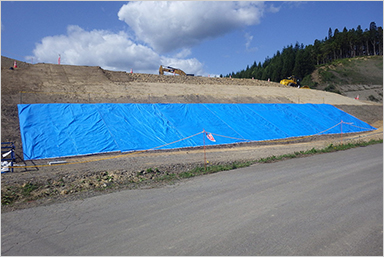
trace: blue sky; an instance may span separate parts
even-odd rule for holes
[[[328,34],[329,29],[342,31],[344,27],[351,29],[360,25],[364,31],[372,21],[378,26],[383,26],[383,1],[341,1],[277,2],[273,1],[233,2],[178,2],[174,1],[166,2],[136,2],[90,1],[79,2],[73,1],[40,1],[1,1],[1,55],[23,61],[34,62],[57,63],[59,54],[61,58],[61,64],[99,66],[105,69],[157,74],[159,64],[180,68],[189,73],[206,76],[224,75],[239,71],[256,62],[263,62],[267,56],[272,57],[277,51],[297,42],[306,45],[313,44],[315,39],[324,39]]]

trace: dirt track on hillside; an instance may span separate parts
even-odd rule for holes
[[[2,136],[2,142],[9,141],[15,142],[19,165],[28,165],[30,168],[15,169],[13,173],[2,174],[2,195],[6,193],[5,190],[11,186],[25,186],[29,183],[44,185],[38,190],[34,190],[32,199],[59,196],[67,198],[72,195],[83,195],[87,192],[110,187],[112,180],[135,186],[142,180],[151,181],[161,175],[183,172],[202,164],[203,149],[199,148],[168,151],[160,151],[129,154],[109,154],[62,159],[71,165],[49,166],[45,160],[22,162],[22,148],[18,123],[17,104],[48,103],[325,103],[333,105],[376,127],[377,131],[346,136],[342,140],[365,140],[382,138],[382,122],[383,112],[381,104],[356,100],[336,94],[322,91],[286,87],[276,83],[256,80],[216,78],[166,76],[105,71],[99,67],[91,67],[45,64],[20,64],[16,70],[9,70],[9,60],[2,57]],[[325,147],[331,143],[335,144],[340,143],[340,135],[316,137],[288,142],[270,142],[242,144],[207,149],[208,165],[253,160],[268,156],[307,150],[316,147]],[[38,203],[35,201],[29,204],[25,203],[18,205],[27,207]],[[33,165],[47,165],[35,169]],[[23,202],[25,198],[20,197],[19,202]],[[105,157],[106,160],[94,161]]]

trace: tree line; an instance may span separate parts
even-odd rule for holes
[[[315,40],[313,45],[309,45],[305,46],[298,43],[284,47],[282,51],[278,51],[272,58],[267,57],[263,63],[255,61],[250,68],[248,64],[246,69],[226,75],[225,77],[240,78],[252,78],[262,80],[269,80],[278,82],[282,79],[293,75],[298,78],[303,78],[313,72],[317,65],[326,64],[338,59],[351,58],[361,56],[383,55],[383,31],[382,27],[377,27],[375,22],[371,22],[369,29],[362,30],[360,25],[355,29],[347,30],[346,26],[341,33],[337,28],[333,31],[329,27],[328,36],[321,40]]]

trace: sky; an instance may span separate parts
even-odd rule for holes
[[[99,66],[106,70],[158,74],[159,65],[169,66],[182,69],[185,73],[206,76],[214,76],[225,75],[242,70],[256,62],[264,62],[267,57],[271,57],[283,48],[297,43],[306,45],[313,44],[316,39],[321,40],[328,36],[328,30],[356,29],[359,24],[363,30],[368,29],[371,22],[375,22],[377,26],[383,27],[383,1],[311,1],[305,2],[297,1],[289,2],[267,1],[236,2],[226,1],[221,2],[211,1],[170,1],[166,2],[156,1],[135,1],[131,2],[115,1],[1,1],[1,55],[17,60],[33,63],[58,63],[59,55],[61,64],[76,65]]]

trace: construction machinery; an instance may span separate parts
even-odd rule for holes
[[[281,84],[294,87],[300,87],[300,84],[299,79],[298,79],[293,75],[289,77],[280,81],[280,85]]]
[[[167,72],[177,74],[181,76],[195,76],[192,74],[187,74],[183,71],[180,69],[175,68],[167,66],[168,67],[165,67],[161,65],[160,65],[159,69],[159,73],[160,75],[164,75],[164,72]]]

